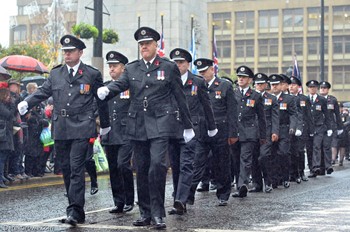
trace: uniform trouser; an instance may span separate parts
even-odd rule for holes
[[[300,136],[298,137],[294,135],[291,135],[290,139],[290,143],[293,145],[290,148],[291,157],[290,174],[291,178],[294,179],[295,179],[301,176],[300,175],[301,167],[299,167],[300,163],[300,159],[302,159],[300,152],[300,144],[302,140]]]
[[[63,140],[55,140],[55,146],[56,152],[60,159],[64,181],[64,182],[68,197],[69,205],[66,210],[67,216],[71,216],[80,221],[85,221],[84,203],[85,205],[85,165],[89,140],[88,138],[85,139]]]
[[[273,144],[270,138],[267,140],[265,144],[260,145],[259,150],[259,155],[258,160],[261,171],[262,174],[264,179],[265,185],[270,185],[272,184],[272,180],[274,168],[274,161],[275,161],[272,156],[272,150]],[[259,183],[260,186],[255,186],[258,187],[262,187],[262,181],[257,180],[259,181],[253,179],[253,181]],[[254,176],[253,173],[252,176]],[[260,178],[259,175],[258,178]]]
[[[284,181],[289,181],[290,167],[290,162],[291,164],[290,157],[290,141],[289,137],[285,137],[287,138],[279,138],[278,142],[276,144],[276,156],[279,168],[279,172],[277,178],[278,179]]]
[[[256,143],[256,147],[254,150],[253,156],[252,159],[252,180],[254,187],[258,189],[262,189],[263,185],[263,176],[261,163],[259,162],[260,152],[260,144],[258,143]]]
[[[332,156],[331,147],[332,136],[327,136],[327,132],[322,132],[324,133],[315,133],[313,143],[313,149],[312,166],[312,170],[320,169],[321,167],[321,159],[322,155],[321,152],[321,148],[323,149],[324,155],[324,161],[325,169],[327,169],[332,166],[331,165]]]
[[[85,166],[88,173],[90,177],[91,183],[91,187],[98,187],[97,180],[97,173],[95,160],[93,158],[93,144],[89,143],[87,153],[86,162]]]
[[[192,182],[193,174],[193,164],[195,155],[195,151],[197,140],[193,138],[189,143],[185,143],[183,139],[171,139],[169,143],[169,154],[170,162],[172,170],[172,174],[174,190],[174,200],[178,200],[185,205],[189,195]]]
[[[312,170],[313,165],[312,164],[313,150],[314,136],[311,136],[307,135],[306,142],[306,150],[307,154],[308,166],[309,170]]]
[[[165,196],[165,189],[167,169],[166,156],[168,151],[169,137],[158,137],[160,138],[149,139],[146,141],[137,141],[133,140],[132,143],[134,150],[136,165],[136,172],[138,201],[141,217],[147,218],[154,217],[166,217],[164,204]]]
[[[202,178],[208,161],[208,157],[211,150],[213,156],[213,160],[212,164],[213,166],[217,188],[216,193],[217,198],[221,200],[228,200],[231,192],[231,181],[230,166],[229,147],[226,139],[214,139],[209,142],[205,142],[199,141],[196,146],[196,152],[194,162],[194,173],[192,181],[192,185],[190,191],[189,199],[194,201],[195,192],[198,185]]]
[[[134,201],[134,187],[133,172],[131,167],[132,147],[130,144],[124,144],[120,145],[106,145],[105,148],[106,153],[109,167],[110,180],[114,205],[121,208],[125,205],[133,205]]]

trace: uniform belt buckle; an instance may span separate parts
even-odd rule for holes
[[[146,108],[148,107],[148,101],[147,100],[143,100],[143,107]]]
[[[67,113],[66,109],[61,109],[60,113],[62,117],[66,117],[67,115]]]

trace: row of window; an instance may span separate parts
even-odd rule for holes
[[[311,7],[306,9],[307,11],[307,19],[304,18],[304,8],[286,9],[282,9],[282,21],[283,31],[302,31],[305,23],[306,23],[309,31],[319,30],[321,22],[320,7]],[[273,32],[277,32],[279,25],[279,10],[275,9],[276,10],[260,10],[258,13],[259,20],[258,22],[259,32],[264,33]],[[254,19],[254,11],[235,12],[235,27],[237,33],[254,33],[255,22]],[[350,6],[333,6],[333,26],[334,30],[343,30],[350,29]],[[215,25],[215,29],[220,30],[231,30],[232,26],[232,19],[230,11],[223,13],[213,13],[213,22]],[[329,24],[329,18],[328,7],[325,7],[324,22],[326,30]]]

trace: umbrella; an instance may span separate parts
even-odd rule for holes
[[[0,60],[0,65],[6,69],[11,70],[22,72],[30,72],[42,74],[44,73],[48,73],[48,70],[46,66],[38,60],[32,57],[21,55],[11,55],[5,57]]]
[[[26,76],[28,77],[24,77],[21,81],[22,85],[23,83],[23,88],[21,89],[25,89],[26,85],[30,82],[35,82],[40,87],[45,82],[47,78],[46,78],[43,76]]]
[[[11,74],[4,68],[1,66],[0,67],[0,81],[5,81],[11,78]]]

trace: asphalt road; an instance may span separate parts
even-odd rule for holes
[[[187,214],[180,216],[169,215],[166,217],[167,231],[196,231],[200,232],[209,231],[217,232],[232,231],[350,231],[350,162],[346,161],[343,167],[334,166],[335,171],[332,175],[320,176],[300,184],[292,183],[289,189],[280,187],[269,194],[263,193],[249,193],[247,197],[242,199],[230,198],[228,207],[219,207],[214,191],[203,193],[197,193],[195,205],[189,206]],[[134,210],[121,216],[112,215],[107,212],[113,205],[108,175],[99,175],[99,192],[94,196],[89,195],[90,183],[86,182],[86,223],[80,225],[76,228],[72,228],[68,225],[59,223],[58,220],[65,217],[65,209],[68,203],[64,194],[64,186],[61,178],[43,178],[15,184],[8,189],[0,189],[0,231],[151,231],[149,227],[132,227],[132,222],[140,216],[137,205]],[[171,195],[172,191],[171,174],[169,174],[166,189],[166,211],[170,210],[172,203]]]

